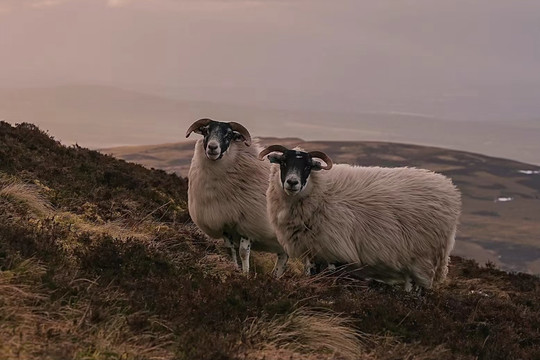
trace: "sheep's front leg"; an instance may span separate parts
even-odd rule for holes
[[[287,254],[285,253],[279,253],[278,256],[276,264],[273,271],[273,275],[277,278],[278,278],[282,276],[284,272],[289,258]]]
[[[228,235],[224,235],[223,240],[224,238],[225,247],[229,248],[231,252],[232,260],[235,266],[238,268],[238,263],[237,259],[236,250],[234,246],[234,244],[232,240]]]
[[[404,287],[404,291],[415,294],[415,295],[420,296],[426,293],[423,287],[418,286],[410,276],[406,276],[405,278]]]
[[[245,273],[249,273],[249,261],[251,245],[251,240],[250,240],[246,238],[241,238],[240,242],[239,251],[240,256],[242,265],[242,271]]]
[[[413,288],[413,285],[412,280],[410,276],[406,276],[405,278],[404,287],[404,291],[409,292],[411,292]]]
[[[308,276],[314,275],[316,272],[316,263],[311,259],[308,257],[306,257],[305,264],[305,275]]]

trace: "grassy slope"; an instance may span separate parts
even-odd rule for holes
[[[404,358],[427,359],[531,359],[540,357],[540,290],[538,278],[522,274],[508,274],[492,268],[479,268],[474,262],[453,258],[448,284],[423,296],[414,296],[389,287],[326,276],[308,279],[292,271],[278,281],[268,275],[268,259],[261,255],[254,259],[257,273],[247,278],[233,269],[220,247],[200,234],[189,221],[185,210],[186,184],[183,179],[79,148],[65,148],[31,125],[12,126],[0,122],[0,359],[174,359],[399,359]]]

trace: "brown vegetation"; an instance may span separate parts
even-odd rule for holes
[[[257,272],[247,277],[233,269],[221,245],[207,239],[192,226],[185,210],[185,181],[176,176],[130,164],[80,148],[65,148],[32,126],[0,124],[0,170],[5,181],[0,186],[0,359],[15,359],[290,359],[531,359],[540,357],[540,281],[535,276],[505,273],[492,267],[480,267],[472,261],[453,258],[447,284],[421,295],[405,293],[399,289],[380,284],[349,280],[345,276],[324,274],[308,279],[292,270],[279,280],[271,278],[265,257],[255,258]]]

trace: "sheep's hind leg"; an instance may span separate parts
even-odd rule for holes
[[[435,271],[433,266],[431,262],[425,261],[424,262],[420,262],[414,265],[411,275],[416,286],[426,289],[430,289],[433,284],[433,279],[435,275]]]
[[[327,267],[327,271],[331,272],[335,272],[337,268],[336,266],[337,265],[333,263],[329,263]]]
[[[237,269],[238,267],[238,263],[236,251],[234,244],[232,240],[229,236],[225,235],[223,236],[225,247],[229,248],[231,252],[232,261],[234,264]]]
[[[277,278],[281,277],[285,271],[286,265],[288,261],[289,256],[285,253],[279,253],[277,259],[276,264],[273,271],[273,275]]]
[[[249,273],[249,261],[251,246],[251,240],[250,240],[246,238],[241,238],[240,242],[239,251],[240,256],[242,265],[242,271],[245,273]]]

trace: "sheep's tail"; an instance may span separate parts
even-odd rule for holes
[[[443,282],[446,278],[448,273],[448,265],[450,261],[450,257],[449,256],[454,246],[455,241],[456,229],[455,225],[450,235],[447,239],[446,247],[443,250],[441,261],[435,270],[434,281],[435,284],[439,284]]]

